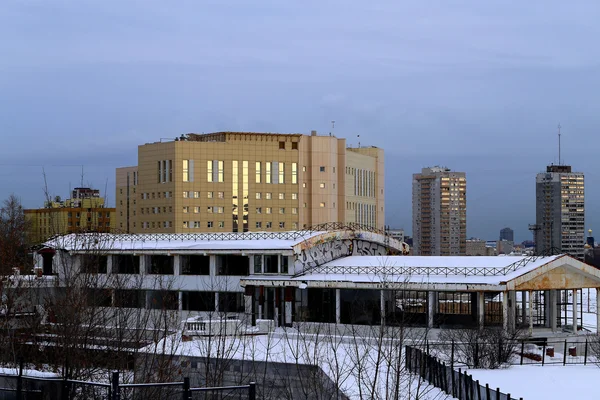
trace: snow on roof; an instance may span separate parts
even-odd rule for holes
[[[310,238],[327,232],[311,231],[292,231],[290,232],[262,232],[228,233],[171,234],[114,234],[106,233],[72,234],[65,235],[54,238],[44,244],[49,247],[63,249],[69,251],[90,251],[94,250],[111,251],[122,251],[191,250],[277,250],[290,250],[296,245]]]
[[[553,255],[555,256],[537,257],[507,256],[503,257],[492,256],[488,257],[462,256],[353,256],[337,259],[320,266],[315,267],[292,279],[300,281],[329,281],[367,283],[396,283],[429,284],[433,283],[444,284],[474,284],[497,285],[515,278],[551,262],[565,255]]]

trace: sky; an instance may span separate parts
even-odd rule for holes
[[[137,145],[192,132],[255,131],[309,134],[312,129],[328,134],[335,119],[334,134],[353,145],[372,145],[384,148],[386,159],[386,224],[412,232],[411,175],[428,166],[441,165],[467,174],[467,236],[496,240],[502,227],[514,228],[516,242],[532,238],[527,226],[535,221],[535,175],[558,160],[557,124],[562,125],[562,161],[586,174],[586,228],[599,228],[600,173],[595,162],[600,141],[600,54],[598,47],[600,1],[484,0],[378,1],[374,2],[314,0],[296,1],[264,0],[255,1],[61,0],[4,0],[0,8],[0,200],[16,193],[26,207],[42,207],[45,186],[51,194],[68,197],[69,189],[83,183],[105,191],[109,204],[115,204],[115,168],[137,164]]]

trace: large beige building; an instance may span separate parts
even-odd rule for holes
[[[175,140],[145,144],[138,147],[138,166],[118,168],[116,172],[117,228],[127,232],[163,232],[168,233],[271,231],[293,230],[328,222],[356,223],[384,229],[384,150],[374,147],[346,148],[346,140],[327,135],[321,137],[313,130],[310,135],[233,132],[223,132],[204,134],[187,134]]]
[[[445,256],[452,255],[466,255],[466,176],[464,172],[454,172],[447,168],[433,167],[431,168],[423,168],[421,172],[413,175],[413,255]]]

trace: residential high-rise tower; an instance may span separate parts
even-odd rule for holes
[[[536,218],[535,233],[536,253],[541,254],[551,252],[560,252],[569,254],[580,259],[584,257],[585,231],[584,184],[584,174],[579,172],[572,172],[571,166],[565,165],[551,165],[547,167],[546,172],[537,174],[536,181]]]
[[[462,172],[454,172],[447,168],[433,167],[431,168],[423,168],[421,172],[413,175],[413,187],[412,191],[413,203],[413,255],[466,255],[466,174]]]

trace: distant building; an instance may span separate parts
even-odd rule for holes
[[[405,233],[403,229],[388,229],[387,232],[390,236],[404,243]]]
[[[514,232],[511,228],[507,227],[500,230],[500,235],[499,240],[504,240],[514,242]]]
[[[579,172],[572,172],[570,165],[551,165],[547,167],[546,172],[537,174],[536,181],[536,223],[534,227],[536,250],[538,254],[550,252],[565,253],[582,260],[584,256],[585,235],[584,230],[585,217],[584,202],[584,174]]]
[[[99,190],[88,188],[75,188],[72,192],[72,197],[63,201],[59,196],[50,201],[46,201],[43,208],[24,210],[25,217],[29,222],[29,236],[34,243],[39,243],[54,235],[86,231],[108,232],[112,231],[111,221],[115,221],[115,208],[105,208],[104,198],[100,197]]]
[[[466,255],[466,174],[462,172],[454,172],[447,168],[434,167],[430,168],[423,168],[421,172],[413,175],[412,195],[413,217],[413,251],[415,255],[429,255],[433,256],[460,255]]]
[[[503,254],[507,255],[512,253],[514,250],[514,243],[513,241],[505,240],[498,240],[496,246],[496,250],[498,255]]]
[[[467,239],[466,242],[466,255],[469,256],[485,256],[487,251],[486,250],[486,243],[484,240],[476,239]]]
[[[187,134],[173,140],[163,140],[138,146],[138,166],[120,168],[116,170],[117,227],[130,233],[185,233],[218,232],[281,231],[297,230],[330,222],[353,223],[384,230],[384,151],[373,146],[347,147],[345,139],[312,131],[310,135],[242,132],[221,132],[202,134]]]

